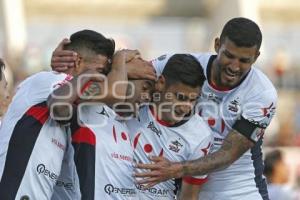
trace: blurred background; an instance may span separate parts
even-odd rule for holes
[[[9,79],[9,84],[12,94],[17,84],[29,75],[42,70],[49,70],[51,54],[60,41],[74,32],[83,29],[93,29],[115,39],[118,48],[132,48],[141,50],[143,57],[150,60],[166,53],[179,52],[189,52],[212,51],[214,38],[219,35],[224,23],[233,17],[241,16],[250,18],[259,24],[263,33],[263,42],[260,56],[257,62],[257,67],[261,68],[270,78],[278,89],[279,99],[277,113],[265,135],[265,145],[264,150],[268,152],[278,147],[285,153],[285,160],[289,167],[289,185],[296,187],[300,185],[300,154],[300,52],[298,48],[300,44],[300,0],[292,0],[183,0],[83,0],[0,0],[0,57],[4,58],[8,67],[5,72]]]

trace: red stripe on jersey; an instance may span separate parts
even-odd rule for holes
[[[26,113],[26,115],[34,117],[37,120],[42,124],[44,124],[47,119],[48,119],[49,115],[49,111],[47,106],[34,106],[30,108]]]
[[[202,179],[198,178],[190,177],[183,177],[183,181],[189,184],[194,185],[201,185],[207,182],[208,178],[207,177]]]
[[[117,140],[115,128],[113,125],[113,136],[116,143],[117,143]]]
[[[225,122],[222,118],[221,131],[221,133],[223,133],[225,128]]]
[[[211,145],[211,143],[209,143],[207,147],[203,149],[200,150],[205,154],[203,155],[207,155],[210,147]]]
[[[163,156],[163,149],[161,149],[161,152],[159,154],[160,157]]]
[[[72,142],[77,143],[84,143],[89,144],[95,146],[96,142],[96,138],[95,135],[89,128],[85,127],[80,127],[72,136]]]
[[[133,144],[134,150],[136,147],[138,142],[139,136],[140,138],[141,133],[139,133],[135,136]]]
[[[171,126],[173,125],[165,121],[158,118],[158,115],[157,117],[152,107],[150,105],[149,107],[151,112],[153,116],[156,120],[157,122],[164,126],[170,127]]]
[[[227,87],[218,86],[215,84],[211,82],[209,83],[212,88],[218,91],[228,91],[231,89]]]

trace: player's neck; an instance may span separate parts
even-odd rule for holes
[[[210,78],[210,80],[211,84],[212,84],[218,87],[223,87],[223,85],[221,83],[221,79],[220,77],[218,72],[217,74],[217,69],[218,71],[217,66],[218,68],[217,64],[217,60],[215,58],[211,66],[211,73],[209,74]]]
[[[165,117],[164,112],[163,112],[159,109],[161,109],[161,103],[157,102],[153,105],[149,106],[151,112],[153,116],[157,121],[158,122],[163,125],[166,126],[172,126],[178,122],[174,120],[171,120]]]

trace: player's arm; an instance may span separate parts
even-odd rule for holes
[[[53,52],[52,54],[51,61],[51,66],[52,70],[59,72],[66,72],[69,68],[74,67],[75,67],[75,62],[77,57],[77,53],[73,51],[69,50],[64,50],[63,47],[64,45],[69,43],[71,41],[68,39],[63,39],[59,44]],[[127,66],[128,78],[133,79],[143,79],[156,80],[156,73],[154,69],[151,64],[144,63],[144,64],[137,67],[134,64],[130,65],[125,65]]]
[[[260,93],[252,96],[254,97],[248,99],[249,105],[244,105],[243,113],[241,115],[241,119],[237,120],[233,126],[232,129],[225,138],[222,145],[219,150],[204,157],[189,161],[172,163],[166,159],[154,157],[151,159],[155,162],[152,164],[137,164],[137,167],[144,169],[150,169],[150,171],[144,173],[136,174],[137,177],[145,177],[139,183],[147,183],[149,188],[160,182],[173,178],[177,178],[185,176],[202,175],[226,168],[239,158],[259,141],[263,135],[265,129],[270,122],[275,112],[275,107],[277,100],[277,95],[275,90],[271,89]]]
[[[138,55],[139,55],[138,51],[134,50],[123,50],[115,53],[113,59],[112,68],[110,72],[107,76],[107,78],[103,75],[93,70],[88,70],[72,79],[70,82],[55,90],[49,97],[47,103],[52,115],[51,116],[59,121],[69,121],[73,113],[72,108],[74,103],[87,102],[99,102],[104,103],[110,105],[124,100],[126,95],[127,81],[127,73],[126,69],[125,64]],[[115,88],[114,84],[118,81],[121,81],[121,84],[118,84]]]
[[[151,157],[150,160],[153,161],[153,164],[144,164],[138,163],[137,168],[145,169],[149,169],[151,171],[140,173],[136,173],[135,176],[145,178],[138,181],[139,184],[146,184],[148,188],[152,187],[157,184],[172,178],[178,178],[186,176],[203,175],[208,174],[212,172],[226,168],[236,160],[249,149],[254,146],[254,143],[241,134],[237,130],[232,130],[227,136],[224,140],[222,147],[217,151],[206,156],[195,160],[180,162],[171,162],[165,158],[161,157]]]

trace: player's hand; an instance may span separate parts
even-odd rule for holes
[[[144,60],[140,58],[136,59],[133,59],[129,62],[126,64],[128,76],[128,78],[133,79],[146,79],[155,81],[156,79],[156,74],[154,69],[151,63]]]
[[[120,59],[124,60],[125,58],[125,63],[129,62],[130,61],[135,58],[140,58],[141,56],[139,51],[138,50],[134,50],[124,49],[122,50],[120,50],[115,53],[113,58],[113,62]]]
[[[70,43],[70,40],[65,38],[65,39],[61,41],[55,50],[53,51],[51,59],[51,64],[52,70],[60,72],[65,72],[70,68],[75,67],[75,62],[77,58],[77,53],[73,51],[67,50],[63,50],[63,46],[66,44]]]
[[[163,182],[173,178],[179,178],[183,176],[182,169],[182,165],[179,163],[174,163],[163,157],[152,156],[150,159],[153,163],[149,164],[145,164],[139,163],[136,164],[136,168],[141,169],[151,170],[147,172],[135,173],[134,176],[136,179],[137,184],[143,184],[145,189],[148,189],[161,182]],[[141,178],[143,179],[138,179]]]

